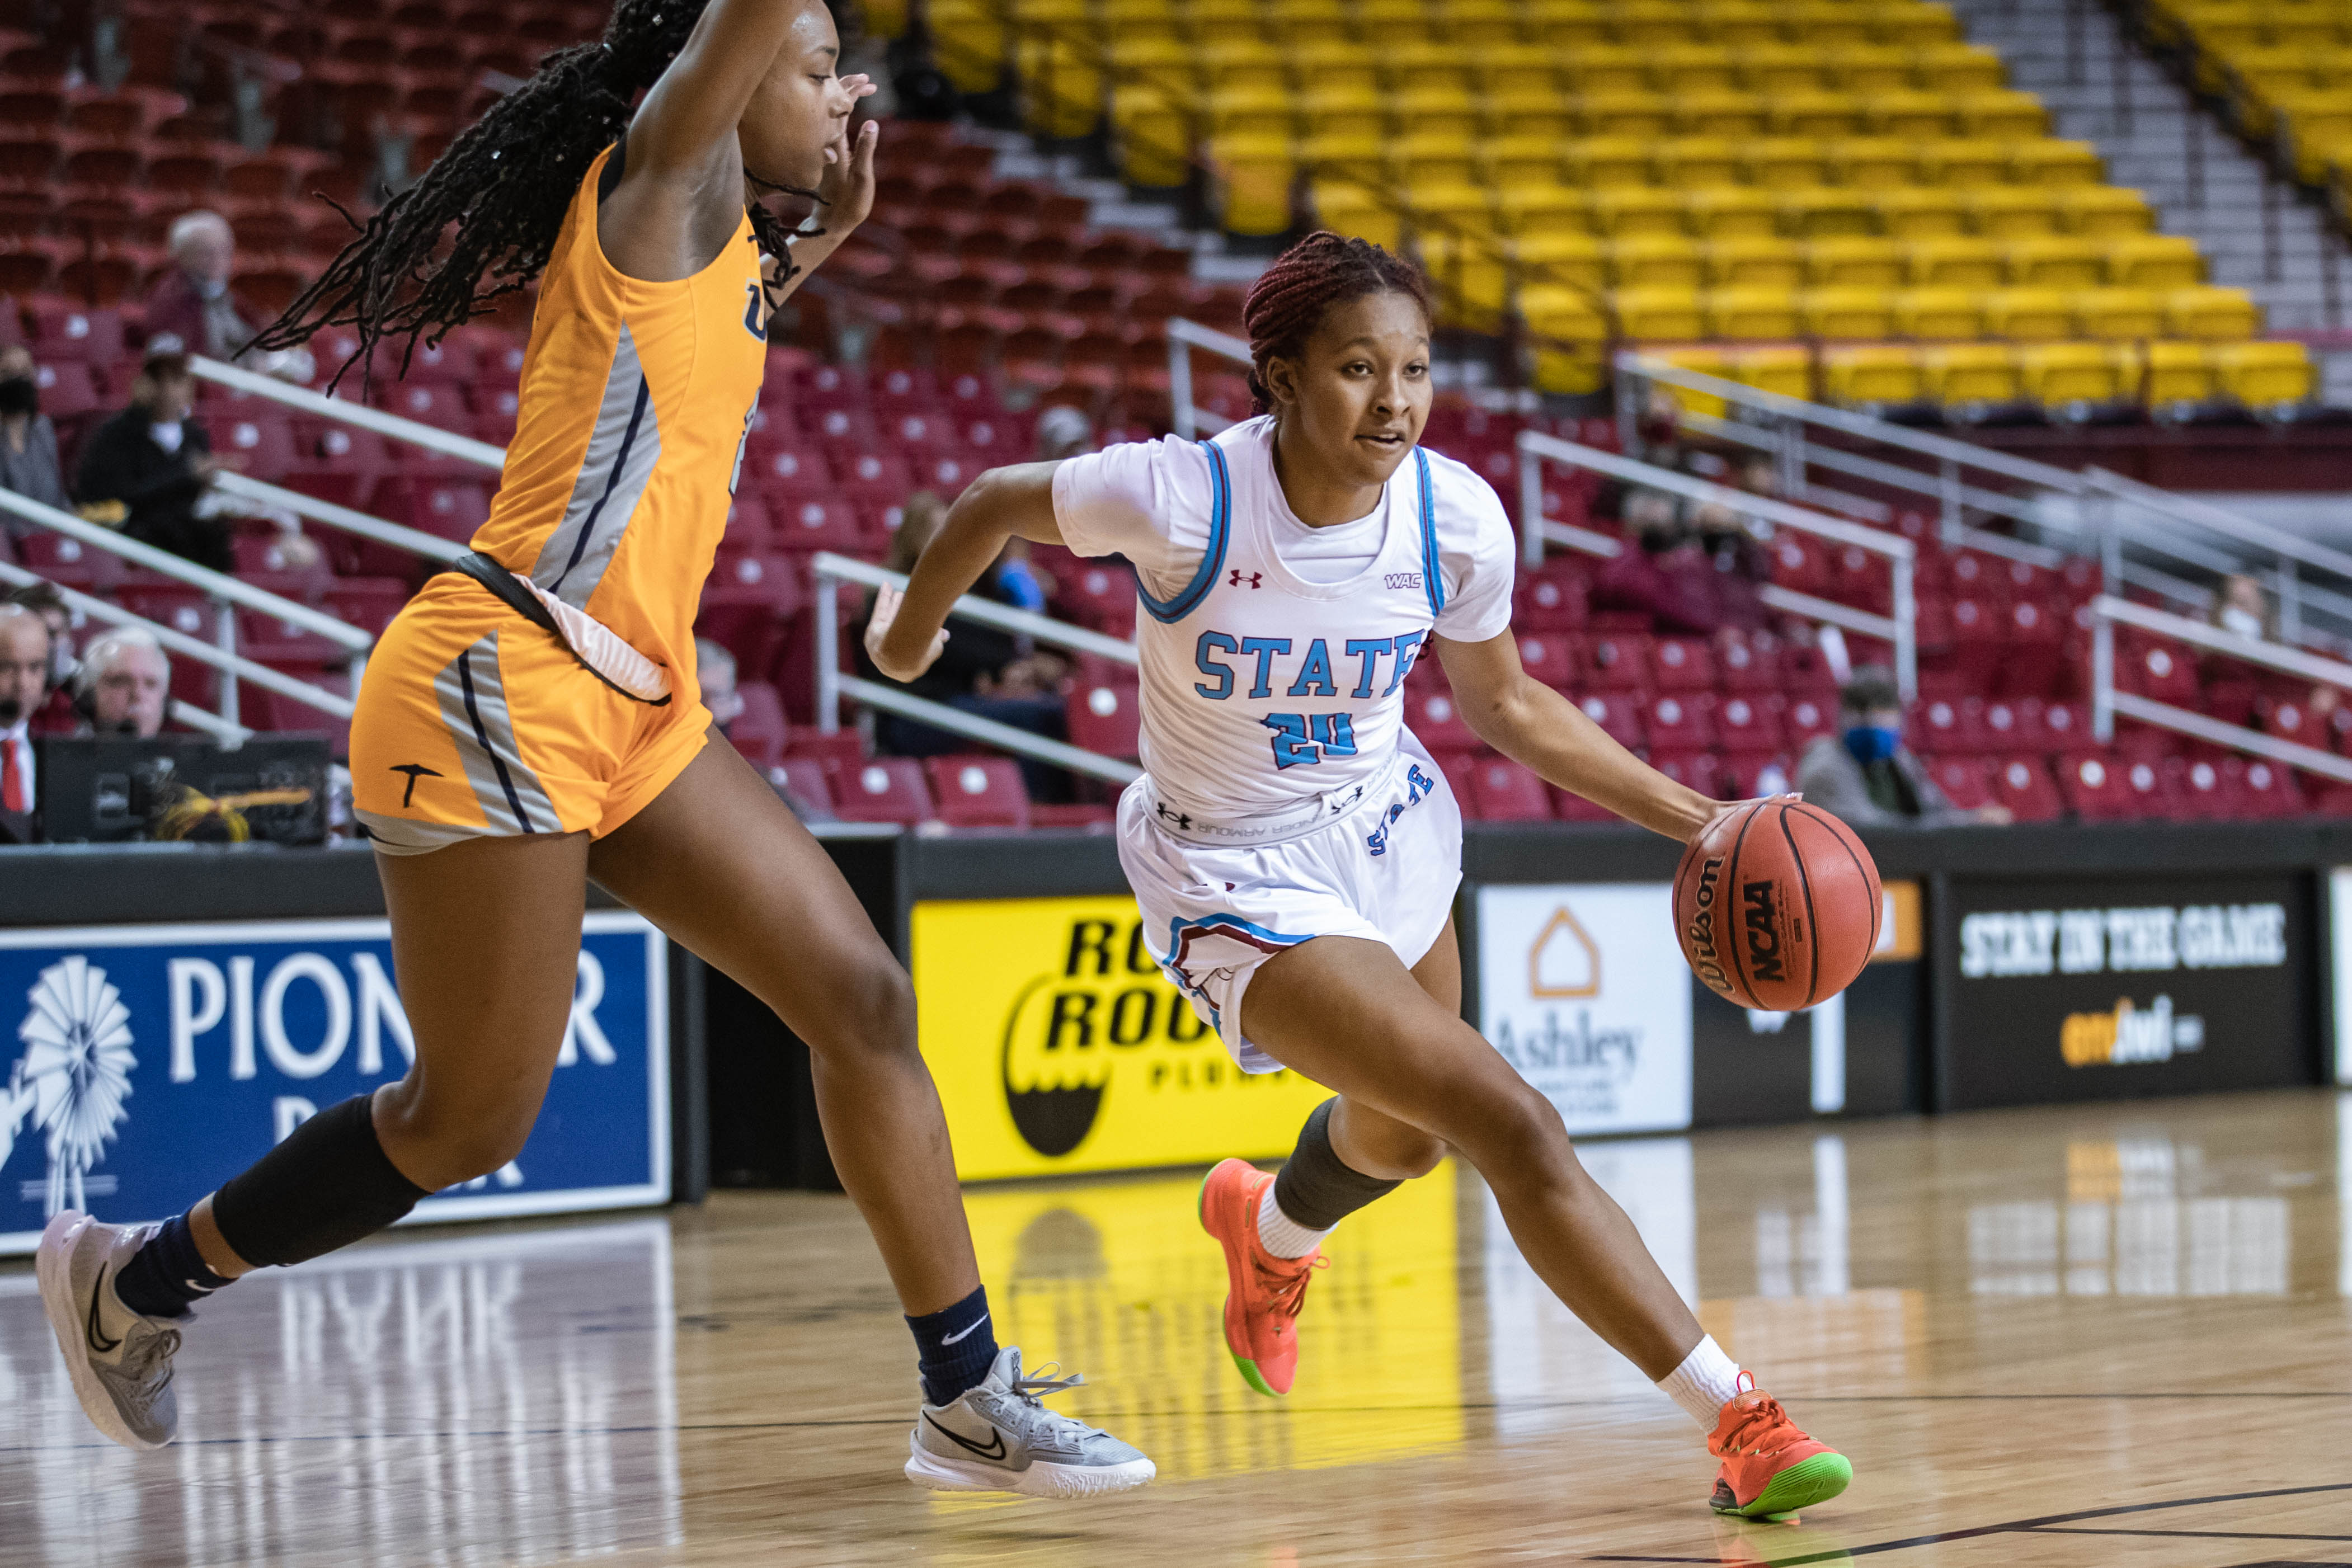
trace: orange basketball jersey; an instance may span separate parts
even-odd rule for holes
[[[548,261],[521,377],[517,428],[490,516],[471,541],[474,548],[604,623],[648,657],[669,667],[674,688],[694,691],[693,620],[727,520],[742,447],[763,377],[767,344],[760,254],[747,216],[717,258],[688,279],[655,283],[625,277],[606,259],[598,239],[599,183],[613,149],[591,164]]]

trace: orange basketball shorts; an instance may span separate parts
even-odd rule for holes
[[[562,643],[465,578],[447,573],[432,580],[394,621],[370,656],[356,705],[350,744],[355,815],[380,852],[421,854],[468,838],[585,831],[599,839],[629,821],[677,777],[704,746],[711,718],[688,683],[664,706],[651,706],[622,695],[581,664]]]

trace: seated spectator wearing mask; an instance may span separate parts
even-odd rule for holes
[[[1623,533],[1629,546],[1603,566],[1593,581],[1592,602],[1594,609],[1647,614],[1656,633],[1670,635],[1709,635],[1727,624],[1723,601],[1715,581],[1716,570],[1674,497],[1657,490],[1637,489],[1628,492],[1622,508]]]
[[[2283,642],[2270,598],[2257,579],[2242,572],[2225,575],[2218,586],[2206,622],[2215,628],[2253,641]],[[2206,680],[2241,678],[2251,673],[2246,665],[2218,654],[2208,654],[2202,662],[2202,675]],[[2334,687],[2319,684],[2309,688],[2306,703],[2312,713],[2324,716],[2333,714],[2343,703],[2343,695]]]
[[[741,714],[744,705],[738,688],[739,669],[734,655],[722,645],[704,637],[695,639],[697,674],[700,698],[722,735],[729,734],[732,724]]]
[[[308,385],[315,365],[307,349],[271,352],[249,350],[250,340],[271,316],[236,295],[230,286],[235,256],[235,237],[228,222],[217,213],[195,210],[174,220],[167,233],[167,248],[174,265],[149,294],[144,326],[152,339],[163,335],[176,340],[180,351],[237,363],[242,367]]]
[[[1066,732],[1059,685],[1068,667],[1057,654],[1035,649],[1028,639],[965,619],[951,622],[946,648],[930,668],[903,689],[970,713],[1054,739],[1064,739]],[[900,716],[877,712],[876,735],[885,754],[923,758],[974,749],[980,743]],[[885,565],[891,571],[909,572],[945,517],[946,508],[934,494],[920,491],[908,499]],[[1002,558],[973,589],[975,595],[1019,609],[1042,610],[1045,595],[1026,560]],[[1033,800],[1057,802],[1069,799],[1068,779],[1061,770],[1023,757],[1019,760]],[[871,594],[853,632],[858,671],[866,678],[898,685],[874,668],[863,643],[864,624],[873,607]]]
[[[34,757],[27,723],[47,695],[50,656],[49,633],[39,613],[23,605],[0,602],[0,841],[30,842],[32,838],[32,819],[37,807]]]
[[[140,627],[121,627],[100,637],[86,650],[75,680],[76,704],[85,719],[78,733],[91,737],[152,738],[162,730],[168,706],[171,670],[168,658],[155,636]]]
[[[134,383],[131,406],[97,427],[83,443],[74,489],[84,507],[117,500],[129,509],[121,528],[130,537],[220,572],[235,569],[228,519],[200,515],[199,506],[215,473],[236,464],[213,455],[205,428],[192,418],[195,384],[183,353],[150,352]]]
[[[1816,737],[1800,759],[1796,785],[1805,800],[1855,826],[2005,824],[2014,820],[2007,808],[1995,805],[1969,810],[1955,807],[1903,743],[1904,708],[1894,676],[1884,665],[1858,668],[1841,690],[1841,734]]]
[[[72,504],[64,485],[56,431],[48,417],[40,413],[37,367],[29,350],[19,345],[0,348],[0,487],[62,510],[70,510]],[[34,526],[10,517],[5,522],[10,534],[20,537]]]
[[[33,734],[71,734],[79,722],[72,705],[69,685],[78,666],[72,642],[73,614],[56,586],[44,581],[16,588],[0,596],[0,603],[21,605],[40,616],[50,636],[48,689],[43,706],[31,717],[30,727]]]

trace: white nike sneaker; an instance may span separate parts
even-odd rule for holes
[[[918,1485],[942,1491],[1010,1491],[1035,1497],[1084,1497],[1128,1490],[1146,1484],[1156,1476],[1156,1465],[1139,1450],[1104,1432],[1043,1406],[1041,1397],[1081,1385],[1082,1377],[1023,1376],[1018,1347],[1002,1348],[986,1379],[945,1406],[924,1405],[911,1435],[906,1475]]]
[[[110,1281],[153,1233],[153,1226],[111,1226],[68,1209],[48,1222],[36,1251],[37,1275],[42,1300],[82,1408],[102,1435],[127,1448],[141,1451],[161,1448],[175,1437],[178,1415],[171,1360],[182,1343],[180,1329],[194,1314],[170,1320],[142,1316],[121,1303]]]

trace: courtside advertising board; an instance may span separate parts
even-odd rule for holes
[[[1159,968],[1135,901],[1126,896],[918,902],[908,926],[921,1048],[942,1098],[961,1179],[1208,1164],[1227,1155],[1255,1159],[1287,1155],[1305,1116],[1331,1092],[1293,1072],[1244,1074],[1216,1036]]]
[[[378,919],[0,931],[0,1254],[30,1252],[51,1215],[73,1207],[115,1223],[158,1218],[178,1211],[242,1170],[317,1111],[403,1076],[414,1053],[413,1034],[394,986],[387,921]],[[522,1153],[498,1172],[421,1202],[411,1223],[662,1204],[669,1196],[667,956],[663,936],[635,914],[599,912],[586,915],[571,1014],[543,1109]]]

